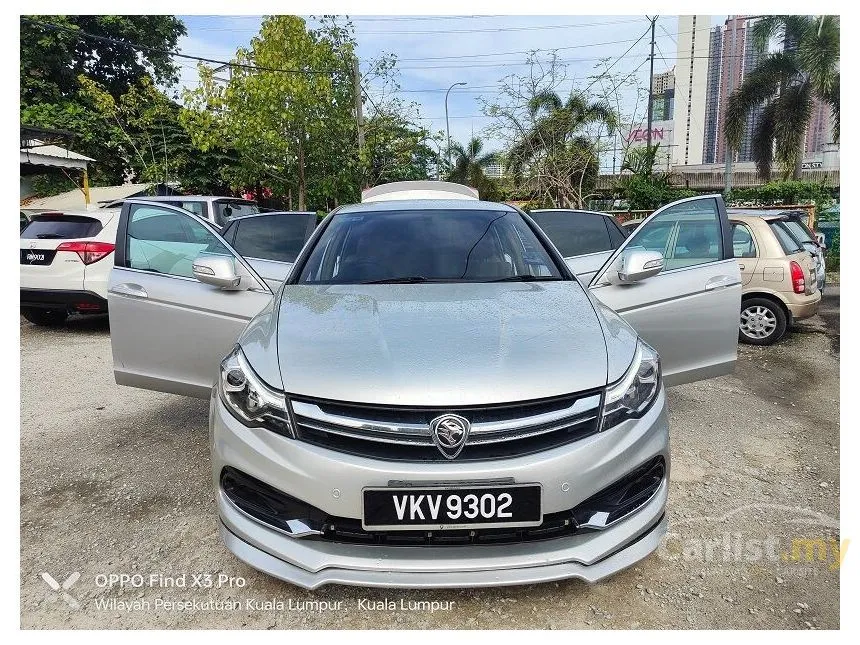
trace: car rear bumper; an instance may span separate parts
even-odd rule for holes
[[[20,307],[66,310],[71,312],[86,313],[106,313],[108,309],[108,304],[106,299],[90,291],[80,290],[27,289],[23,288],[20,291]]]
[[[262,429],[244,427],[229,414],[217,396],[213,396],[210,409],[212,468],[222,537],[229,550],[246,563],[277,578],[309,589],[330,583],[382,587],[469,587],[524,584],[575,577],[592,583],[634,564],[656,549],[666,531],[665,507],[668,494],[669,451],[664,391],[643,419],[626,421],[612,429],[551,450],[522,457],[482,462],[390,462],[348,455],[287,438]],[[634,511],[601,530],[579,529],[563,537],[494,544],[400,546],[328,540],[314,532],[293,535],[240,511],[221,486],[221,471],[226,467],[237,469],[335,517],[361,519],[361,490],[366,487],[388,486],[392,480],[418,483],[467,481],[505,478],[517,483],[541,483],[543,515],[571,509],[659,455],[665,459],[665,476],[654,494]]]
[[[787,307],[791,314],[793,321],[805,319],[815,315],[817,312],[822,298],[821,291],[816,291],[813,295],[801,302],[790,302],[786,303]]]

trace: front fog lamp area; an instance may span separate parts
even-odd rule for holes
[[[629,418],[638,418],[645,414],[657,396],[661,379],[659,357],[656,351],[646,343],[639,339],[633,361],[627,372],[619,382],[607,388],[604,401],[602,430],[608,429]]]
[[[292,424],[290,423],[285,394],[268,386],[252,370],[240,347],[236,346],[232,352],[222,360],[219,373],[218,389],[221,400],[234,417],[246,426],[253,427],[262,427],[286,436],[293,437]]]

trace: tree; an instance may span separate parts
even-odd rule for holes
[[[637,147],[628,149],[621,168],[622,172],[626,171],[630,173],[621,180],[620,187],[627,204],[628,210],[654,210],[663,205],[682,198],[694,196],[695,192],[673,186],[671,173],[655,170],[656,161],[659,150],[659,143],[651,146]]]
[[[565,68],[559,64],[555,52],[545,62],[532,53],[527,60],[531,68],[527,74],[510,76],[502,81],[500,101],[484,105],[484,113],[496,119],[487,132],[508,142],[506,157],[507,168],[533,201],[540,204],[581,208],[598,175],[600,150],[597,140],[613,133],[618,126],[618,117],[606,101],[589,101],[585,93],[572,93],[564,100],[557,92],[566,79]]]
[[[252,39],[249,48],[238,50],[229,82],[224,86],[215,79],[212,70],[200,65],[201,86],[185,93],[186,107],[181,117],[196,146],[205,151],[217,146],[237,149],[243,163],[243,174],[250,180],[265,178],[286,193],[295,189],[299,210],[307,209],[309,191],[314,194],[314,203],[342,190],[349,174],[354,174],[355,142],[354,97],[351,62],[354,55],[354,43],[349,33],[336,25],[309,31],[304,20],[295,16],[271,16],[264,19],[259,35]]]
[[[753,25],[752,34],[754,45],[764,49],[774,36],[780,39],[784,51],[769,53],[744,79],[742,84],[729,97],[726,114],[726,140],[732,150],[739,151],[749,112],[764,104],[759,124],[752,134],[752,155],[760,174],[769,180],[774,160],[781,165],[784,173],[800,178],[805,132],[811,118],[815,97],[830,105],[835,124],[834,139],[839,140],[839,16],[766,16]]]
[[[465,147],[459,143],[454,143],[451,150],[454,156],[453,166],[448,176],[449,181],[470,186],[477,189],[482,199],[494,200],[498,191],[494,180],[488,177],[485,172],[490,165],[498,162],[498,153],[489,153],[481,154],[483,149],[483,141],[478,137],[472,137]]]
[[[144,77],[138,84],[130,86],[125,94],[116,99],[97,83],[82,74],[79,80],[83,96],[93,104],[102,121],[98,130],[115,142],[118,156],[126,170],[126,174],[139,181],[154,183],[176,182],[188,191],[218,194],[229,190],[229,185],[223,178],[225,167],[235,166],[239,161],[235,152],[213,149],[206,152],[195,151],[189,135],[179,123],[180,106],[157,89],[148,77]]]
[[[56,103],[66,100],[75,100],[79,87],[78,78],[82,74],[102,86],[116,99],[125,93],[128,87],[149,76],[159,84],[169,86],[177,81],[177,67],[167,50],[175,50],[179,38],[187,33],[184,24],[175,16],[153,15],[77,15],[73,16],[23,16],[21,20],[20,99],[22,107],[42,103]],[[101,39],[82,36],[81,31]],[[46,23],[59,28],[47,27],[37,23]]]
[[[26,16],[21,18],[20,77],[20,117],[23,124],[71,131],[76,135],[71,144],[72,149],[95,159],[90,176],[93,185],[122,184],[128,170],[123,140],[114,129],[106,129],[102,115],[89,96],[82,92],[81,77],[93,80],[116,101],[144,79],[168,86],[177,79],[177,69],[170,55],[162,52],[176,48],[179,37],[186,33],[183,23],[173,16]],[[104,38],[132,43],[138,47],[81,36],[80,31]],[[55,190],[67,190],[73,186],[70,180],[67,186],[53,182]],[[59,29],[30,22],[55,24]]]

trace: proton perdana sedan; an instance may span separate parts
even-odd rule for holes
[[[109,292],[115,376],[119,384],[210,398],[211,461],[221,533],[228,548],[241,560],[276,577],[309,589],[330,583],[385,587],[465,587],[530,583],[575,577],[594,582],[633,564],[655,550],[665,532],[670,452],[664,386],[726,374],[736,361],[741,282],[724,205],[719,195],[674,202],[655,213],[615,250],[587,285],[578,281],[552,243],[529,217],[510,205],[478,201],[454,186],[449,199],[410,199],[390,185],[368,193],[365,203],[337,208],[316,228],[282,285],[273,290],[210,224],[178,208],[132,200],[123,205]],[[446,186],[435,181],[418,195],[444,196]]]

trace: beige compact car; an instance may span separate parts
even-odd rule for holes
[[[755,215],[734,213],[729,208],[728,215],[731,224],[734,253],[741,270],[743,287],[739,327],[739,340],[751,344],[768,345],[779,341],[793,321],[815,316],[822,294],[817,288],[815,259],[786,224],[785,217],[778,214]]]

